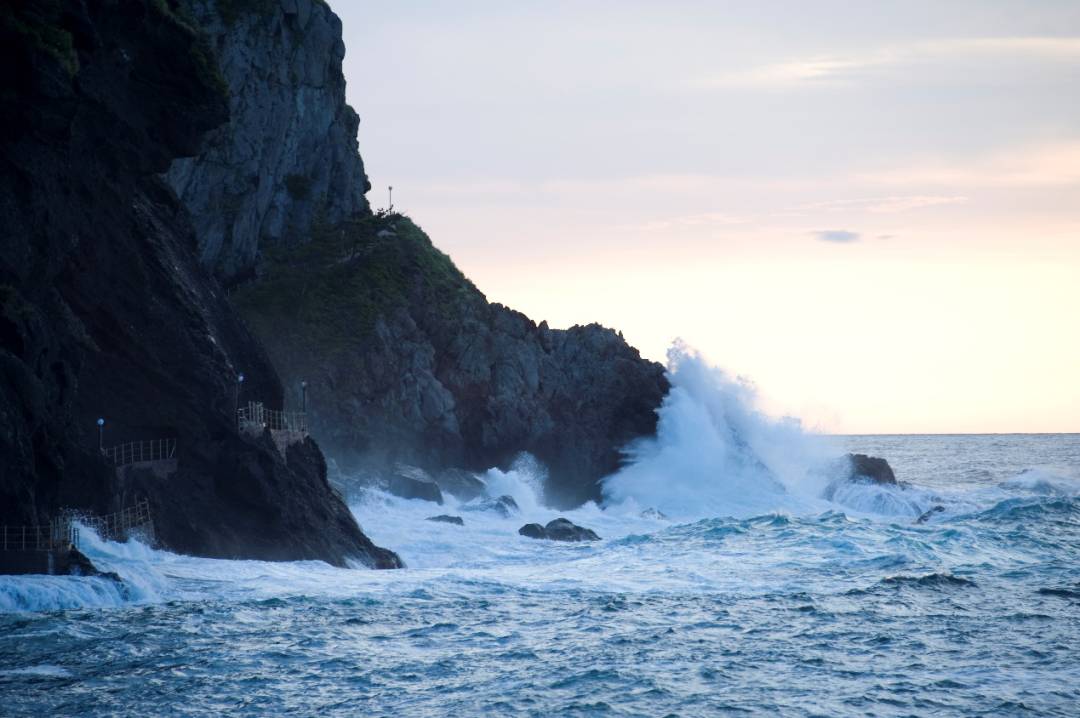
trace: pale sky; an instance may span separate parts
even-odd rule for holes
[[[741,2],[427,2],[331,0],[344,24],[349,101],[361,116],[359,143],[374,188],[368,196],[376,207],[386,205],[386,185],[394,185],[395,207],[410,214],[488,297],[558,327],[597,321],[618,329],[647,356],[661,361],[671,341],[679,336],[721,367],[756,383],[767,411],[801,417],[809,428],[843,433],[1080,431],[1080,1]]]

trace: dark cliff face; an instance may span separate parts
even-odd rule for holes
[[[237,318],[223,293],[197,261],[194,234],[183,208],[158,177],[176,157],[197,152],[203,134],[228,118],[227,92],[206,41],[173,6],[160,0],[57,2],[15,2],[0,10],[0,50],[7,72],[1,89],[3,143],[0,147],[0,212],[3,222],[0,250],[0,423],[0,510],[8,522],[45,522],[60,507],[113,511],[134,492],[151,500],[159,533],[173,550],[209,555],[270,558],[322,558],[341,565],[349,556],[372,565],[394,562],[371,545],[327,483],[320,453],[313,444],[282,458],[268,442],[241,438],[234,426],[236,375],[245,372],[244,396],[281,406],[281,384],[264,351]],[[96,417],[106,417],[106,444],[176,436],[180,471],[168,479],[136,476],[123,482],[97,455]]]
[[[661,365],[645,360],[614,331],[593,324],[555,331],[499,304],[491,304],[409,219],[394,215],[388,217],[368,216],[354,222],[320,229],[306,246],[271,253],[260,278],[233,295],[238,307],[264,342],[285,382],[291,401],[299,401],[299,382],[308,381],[308,407],[316,434],[332,454],[345,464],[385,466],[401,460],[433,470],[454,466],[480,470],[509,463],[521,451],[531,452],[548,467],[547,501],[562,507],[602,498],[598,480],[619,468],[621,448],[632,440],[656,432],[656,410],[669,387]]]
[[[202,261],[229,285],[252,275],[261,245],[276,243],[291,234],[307,232],[316,216],[334,223],[366,210],[369,185],[357,146],[358,115],[345,103],[345,83],[341,67],[345,51],[339,18],[320,0],[183,0],[182,7],[207,33],[229,89],[230,120],[208,134],[203,151],[193,157],[177,159],[165,176],[189,210],[196,228]]]
[[[522,450],[536,454],[549,468],[548,500],[564,507],[600,497],[598,479],[618,468],[622,445],[655,431],[655,411],[668,387],[661,366],[644,360],[613,331],[594,325],[553,331],[512,310],[488,302],[410,221],[373,216],[362,194],[369,188],[356,145],[357,116],[345,103],[340,22],[324,3],[306,0],[183,0],[182,4],[210,35],[230,90],[230,123],[211,133],[198,157],[175,161],[165,177],[194,217],[202,262],[236,289],[233,295],[284,377],[292,406],[300,402],[299,382],[308,380],[315,433],[333,455],[348,463],[382,466],[401,460],[434,469],[450,466],[484,469],[505,464]]]

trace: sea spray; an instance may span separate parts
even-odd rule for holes
[[[521,453],[512,463],[509,469],[504,471],[496,467],[489,469],[482,477],[487,487],[487,496],[494,497],[505,495],[511,496],[522,510],[532,515],[545,506],[542,499],[544,485],[548,477],[547,468],[533,456],[527,453]]]
[[[678,519],[724,516],[746,516],[779,510],[802,511],[817,505],[826,484],[834,478],[826,469],[837,453],[824,438],[805,432],[799,420],[788,417],[773,420],[757,408],[757,394],[752,384],[708,364],[700,354],[678,340],[668,352],[668,377],[672,387],[658,411],[659,419],[656,436],[639,441],[626,448],[627,466],[604,481],[605,502],[616,505],[631,501],[637,506],[652,507]]]

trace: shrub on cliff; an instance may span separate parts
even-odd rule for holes
[[[239,289],[234,295],[235,304],[261,335],[264,331],[301,333],[313,339],[324,349],[344,348],[369,336],[379,315],[408,305],[413,292],[421,292],[431,300],[427,303],[449,313],[458,302],[480,294],[447,255],[435,248],[425,233],[405,215],[385,212],[366,215],[333,226],[316,220],[309,241],[299,245],[280,245],[265,253],[258,280]]]

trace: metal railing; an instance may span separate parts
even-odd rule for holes
[[[62,550],[78,545],[78,529],[71,520],[65,517],[51,521],[49,525],[11,526],[6,525],[0,526],[0,550],[7,551],[45,551]]]
[[[264,428],[268,428],[272,431],[285,431],[307,433],[306,412],[291,412],[266,409],[261,402],[249,402],[247,406],[238,409],[238,424],[241,429],[260,431]]]
[[[48,525],[36,525],[16,526],[0,525],[0,551],[55,551],[78,547],[80,541],[79,524],[94,531],[102,540],[125,541],[136,534],[152,543],[155,537],[153,522],[148,501],[144,499],[132,506],[115,513],[99,516],[73,510],[65,510]]]
[[[117,467],[125,466],[133,463],[169,460],[175,458],[176,444],[176,439],[156,439],[131,442],[101,450],[102,454]]]
[[[125,541],[131,537],[134,532],[141,532],[149,541],[154,539],[153,523],[148,501],[144,499],[132,506],[115,513],[99,516],[72,511],[66,512],[62,519],[73,524],[77,522],[91,529],[103,540],[118,541]]]

